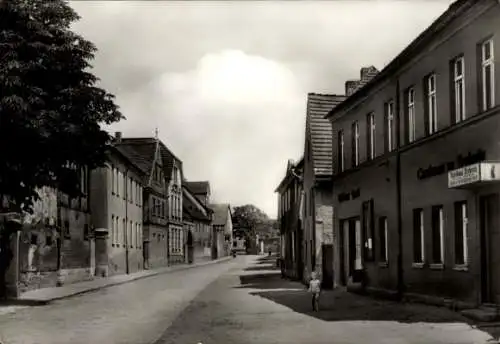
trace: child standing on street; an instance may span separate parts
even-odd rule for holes
[[[309,283],[309,287],[308,291],[312,293],[312,303],[313,311],[319,311],[319,301],[321,289],[321,283],[316,272],[311,273],[311,279]]]

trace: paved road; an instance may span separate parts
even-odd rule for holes
[[[242,256],[230,261],[156,276],[109,288],[69,299],[59,301],[49,305],[18,309],[13,313],[0,315],[0,344],[69,344],[87,344],[91,343],[110,344],[118,343],[149,344],[158,339],[193,298],[221,275],[233,268],[243,267],[250,258]]]
[[[58,302],[52,305],[19,310],[14,313],[0,316],[0,332],[3,337],[2,344],[26,343],[55,344],[63,343],[86,344],[90,343],[205,344],[236,343],[240,344],[311,343],[385,343],[393,344],[434,343],[483,344],[490,338],[487,334],[472,328],[458,314],[445,309],[420,305],[408,305],[375,300],[339,291],[329,292],[324,295],[319,313],[312,313],[309,296],[299,283],[282,280],[277,272],[263,262],[251,264],[257,258],[241,256],[229,262],[172,273],[126,284],[79,297]]]

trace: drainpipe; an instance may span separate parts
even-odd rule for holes
[[[400,93],[399,77],[396,81],[396,99],[395,103],[396,109],[396,147],[396,177],[397,199],[397,218],[398,240],[397,274],[397,287],[398,297],[402,298],[404,291],[403,264],[403,260],[402,227],[402,205],[401,170],[401,156],[400,149],[402,140],[401,139],[401,116]]]
[[[128,215],[128,170],[126,170],[125,177],[124,194],[125,192],[125,229],[124,227],[125,235],[125,244],[126,252],[125,250],[126,266],[126,274],[130,274],[129,267],[129,253],[128,232],[129,234],[128,227],[129,222]]]

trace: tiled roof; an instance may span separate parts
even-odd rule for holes
[[[297,175],[301,176],[303,167],[304,159],[302,158],[298,161],[300,162],[295,162],[292,160],[288,160],[287,166],[286,170],[285,175],[276,188],[274,192],[282,192],[283,189],[288,185],[290,181],[297,177]],[[295,173],[296,174],[291,173],[292,169]]]
[[[185,183],[189,188],[189,189],[193,194],[198,195],[205,195],[209,193],[210,191],[210,186],[209,181],[186,181]]]
[[[334,95],[310,93],[309,92],[307,102],[306,135],[309,139],[311,143],[312,157],[315,175],[320,176],[330,176],[332,173],[332,130],[330,121],[325,117],[331,110],[346,98],[344,95]]]
[[[192,194],[188,197],[187,193],[191,193],[187,188],[183,187],[183,210],[184,214],[187,214],[189,218],[198,220],[203,221],[210,221],[210,217],[209,212],[201,203],[197,201],[196,197]],[[207,215],[204,214],[203,210],[207,211]]]
[[[122,138],[120,142],[116,142],[115,145],[119,147],[123,147],[124,152],[126,152],[140,168],[148,172],[148,177],[152,170],[152,165],[156,148],[156,138]],[[175,159],[180,166],[182,176],[182,162],[166,147],[164,143],[160,141],[160,151],[163,169],[167,182],[170,180]]]
[[[225,225],[227,221],[229,214],[230,205],[228,204],[210,204],[209,206],[214,212],[212,224],[215,225]]]

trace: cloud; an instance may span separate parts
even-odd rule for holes
[[[161,139],[183,160],[185,173],[190,180],[210,180],[216,201],[237,204],[253,203],[272,216],[276,216],[276,197],[272,192],[283,175],[287,159],[300,157],[303,151],[306,92],[343,93],[343,81],[357,77],[361,66],[373,64],[380,69],[386,64],[450,4],[449,0],[427,1],[233,2],[188,2],[76,1],[70,3],[83,18],[73,27],[96,44],[99,50],[94,61],[94,70],[104,87],[114,94],[127,119],[109,129],[123,131],[125,136],[152,136],[155,126],[159,127]]]

